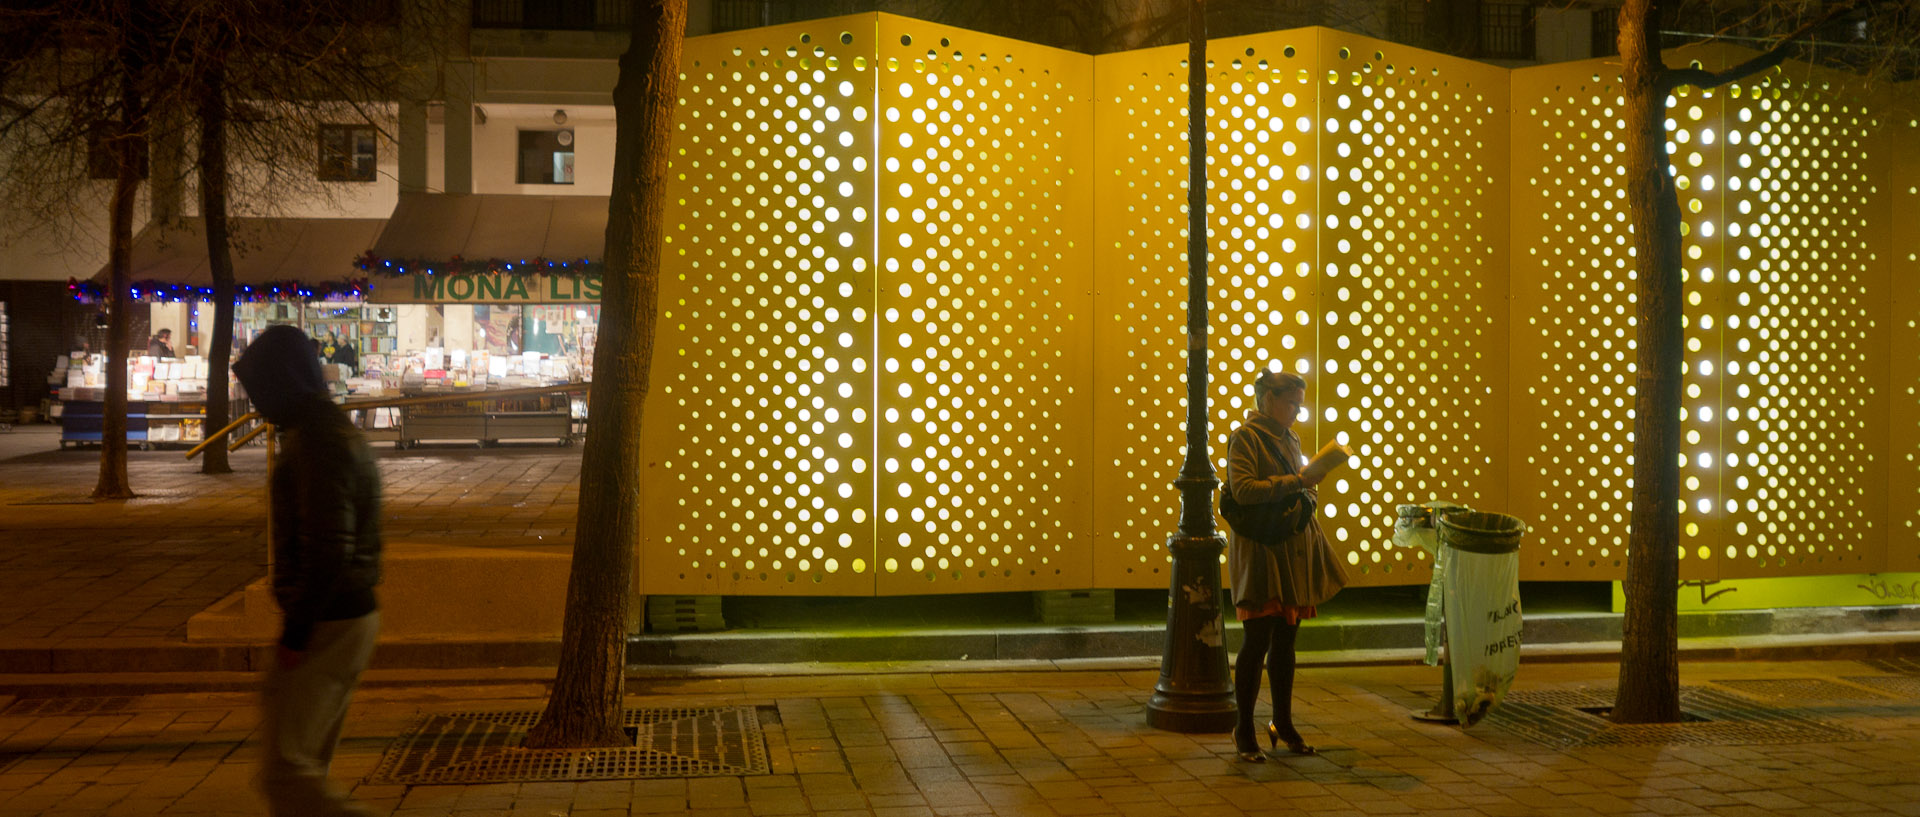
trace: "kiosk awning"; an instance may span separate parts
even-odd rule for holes
[[[372,247],[386,219],[282,218],[230,218],[236,284],[255,285],[292,281],[308,284],[343,281],[359,276],[353,265],[356,258]],[[207,251],[204,219],[195,217],[164,224],[150,223],[134,240],[129,277],[132,282],[148,281],[204,287],[212,284]],[[110,272],[104,265],[94,276],[94,281],[105,283]]]
[[[553,261],[587,259],[597,262],[602,258],[609,200],[604,196],[535,196],[508,194],[401,194],[397,207],[373,247],[375,255],[387,259],[444,262],[456,256],[473,261],[496,259],[514,261],[544,258]]]

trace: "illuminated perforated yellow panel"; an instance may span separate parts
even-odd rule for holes
[[[1702,512],[1725,511],[1722,578],[1876,571],[1884,564],[1886,528],[1872,511],[1882,499],[1887,465],[1885,426],[1889,293],[1886,222],[1875,178],[1886,167],[1869,149],[1882,112],[1834,73],[1800,67],[1771,71],[1726,89],[1719,143],[1725,146],[1722,223],[1716,233],[1725,239],[1724,299],[1718,311],[1724,356],[1692,361],[1723,380],[1719,416],[1709,417],[1720,431],[1718,462],[1701,450],[1692,466],[1719,469],[1725,503],[1717,510],[1698,500]]]
[[[1090,586],[1092,529],[1091,314],[1092,57],[885,15],[881,18],[878,112],[884,136],[879,143],[877,557],[881,593],[972,592]]]
[[[1223,471],[1227,434],[1252,405],[1251,383],[1263,366],[1299,372],[1309,380],[1311,411],[1296,428],[1308,450],[1334,438],[1355,446],[1357,461],[1322,490],[1323,524],[1360,584],[1424,582],[1424,554],[1391,548],[1393,505],[1439,498],[1475,503],[1504,495],[1506,472],[1498,466],[1507,409],[1496,390],[1505,368],[1505,72],[1320,28],[1216,41],[1211,44],[1213,120],[1210,142],[1212,452]],[[1169,486],[1183,458],[1185,255],[1184,208],[1167,191],[1185,187],[1185,76],[1180,47],[1099,57],[1101,131],[1096,249],[1100,293],[1096,386],[1101,468],[1095,475],[1101,527],[1095,570],[1103,587],[1164,584],[1167,558],[1161,544],[1177,520],[1177,498]]]
[[[1893,206],[1892,235],[1906,240],[1894,242],[1891,253],[1893,317],[1889,320],[1893,336],[1889,413],[1890,436],[1887,569],[1891,571],[1920,571],[1920,241],[1913,238],[1920,235],[1920,155],[1906,148],[1920,143],[1920,85],[1910,84],[1892,95],[1898,104],[1892,106],[1887,131],[1880,143],[1883,155],[1888,155],[1891,180],[1887,187]]]
[[[1718,512],[1723,501],[1725,352],[1722,347],[1730,276],[1726,254],[1727,222],[1724,214],[1726,171],[1725,91],[1682,88],[1673,95],[1666,127],[1670,159],[1683,218],[1682,237],[1684,287],[1683,340],[1686,348],[1683,366],[1680,531],[1680,550],[1684,576],[1691,578],[1717,570],[1712,558],[1724,540],[1724,515]]]
[[[1779,73],[1711,92],[1683,88],[1670,99],[1669,146],[1684,219],[1685,367],[1682,425],[1680,557],[1683,577],[1704,578],[1872,570],[1885,545],[1869,512],[1882,467],[1872,454],[1842,465],[1843,453],[1883,449],[1877,420],[1885,399],[1874,387],[1872,369],[1883,355],[1885,321],[1872,314],[1886,299],[1885,267],[1873,255],[1887,241],[1886,222],[1870,204],[1870,113],[1858,92],[1803,81],[1799,88]],[[1624,572],[1631,475],[1634,334],[1631,241],[1620,162],[1618,67],[1595,61],[1515,71],[1515,451],[1515,486],[1530,472],[1540,475],[1532,490],[1515,491],[1513,505],[1535,518],[1541,546],[1524,560],[1525,576],[1541,578],[1619,578]],[[1717,69],[1749,56],[1736,48],[1691,49],[1677,59]]]
[[[1532,578],[1618,579],[1624,566],[1631,479],[1631,440],[1625,421],[1632,409],[1634,342],[1632,242],[1624,178],[1619,171],[1623,130],[1617,76],[1603,60],[1514,71],[1512,78],[1513,124],[1512,384],[1512,512],[1530,521],[1532,538],[1522,559],[1524,574]]]
[[[1096,518],[1095,581],[1101,587],[1165,587],[1169,560],[1163,543],[1178,523],[1179,500],[1172,486],[1184,460],[1187,269],[1186,248],[1187,110],[1185,47],[1169,47],[1097,57],[1098,109],[1095,264],[1098,294],[1095,335]],[[1292,371],[1314,372],[1317,111],[1315,73],[1316,34],[1300,31],[1213,41],[1209,91],[1214,123],[1209,145],[1212,264],[1210,281],[1211,453],[1224,460],[1226,435],[1250,407],[1251,381],[1270,360]],[[1298,426],[1304,441],[1314,440],[1315,424]]]
[[[1184,440],[1186,97],[1183,47],[1089,57],[885,15],[861,15],[689,40],[676,125],[657,346],[644,438],[642,593],[853,595],[1165,586]],[[1221,462],[1262,366],[1301,372],[1313,390],[1298,429],[1308,449],[1338,438],[1359,457],[1321,490],[1324,525],[1358,585],[1425,582],[1425,559],[1389,546],[1394,505],[1442,498],[1527,519],[1526,579],[1612,579],[1624,574],[1632,448],[1633,272],[1621,161],[1618,68],[1599,61],[1508,71],[1318,28],[1218,40],[1210,45],[1210,454]],[[1920,229],[1920,119],[1887,123],[1889,107],[1801,66],[1720,91],[1675,93],[1668,132],[1685,218],[1686,359],[1680,556],[1690,579],[1920,568],[1920,265],[1911,240]],[[1745,52],[1699,48],[1682,58],[1720,67]]]
[[[1507,254],[1508,71],[1495,67],[1329,31],[1322,34],[1319,92],[1318,346],[1321,358],[1313,407],[1321,441],[1333,437],[1355,449],[1353,468],[1336,473],[1320,490],[1323,526],[1362,584],[1423,582],[1430,568],[1422,551],[1395,548],[1391,540],[1396,505],[1440,499],[1493,510],[1504,510],[1507,491]]]
[[[872,594],[875,574],[872,562],[873,370],[874,107],[872,17],[862,16],[694,38],[686,46],[668,194],[670,204],[652,387],[646,412],[641,589],[648,593],[807,594]]]
[[[1513,71],[1513,202],[1512,485],[1509,507],[1532,525],[1522,562],[1523,578],[1616,579],[1624,575],[1631,496],[1636,319],[1632,237],[1622,162],[1624,123],[1617,62],[1592,60]],[[1674,169],[1684,185],[1687,320],[1686,341],[1693,354],[1718,352],[1700,333],[1699,306],[1712,302],[1716,288],[1700,274],[1702,267],[1718,267],[1713,242],[1702,244],[1700,177],[1718,172],[1694,136],[1714,102],[1686,97],[1669,129],[1675,149],[1686,146]],[[1697,547],[1713,529],[1700,526],[1695,503],[1718,485],[1690,465],[1682,468],[1682,572],[1688,578],[1712,574]],[[1689,365],[1685,378],[1687,414],[1682,448],[1690,464],[1701,450],[1698,406],[1714,400],[1712,383],[1700,383],[1698,366]]]

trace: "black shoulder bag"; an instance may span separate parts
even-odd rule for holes
[[[1305,490],[1293,493],[1274,501],[1248,505],[1236,501],[1230,485],[1223,489],[1219,505],[1220,513],[1232,530],[1240,535],[1273,547],[1281,546],[1312,524],[1316,503],[1310,492]],[[1276,450],[1269,450],[1289,473],[1298,473],[1293,464]]]

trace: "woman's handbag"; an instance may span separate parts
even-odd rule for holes
[[[1219,505],[1221,515],[1235,533],[1272,547],[1279,547],[1312,524],[1316,505],[1314,494],[1308,491],[1292,493],[1270,502],[1249,505],[1237,502],[1229,486],[1222,493]],[[1297,469],[1261,434],[1269,453],[1287,472],[1297,474]]]
[[[1280,546],[1311,525],[1316,505],[1312,495],[1305,491],[1290,494],[1276,501],[1249,505],[1238,503],[1229,487],[1221,493],[1220,513],[1232,530],[1242,536],[1272,547]]]

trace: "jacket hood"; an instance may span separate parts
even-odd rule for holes
[[[232,368],[258,412],[271,423],[282,426],[297,424],[317,402],[331,404],[323,375],[311,341],[306,334],[294,326],[276,325],[266,329],[249,345]]]

